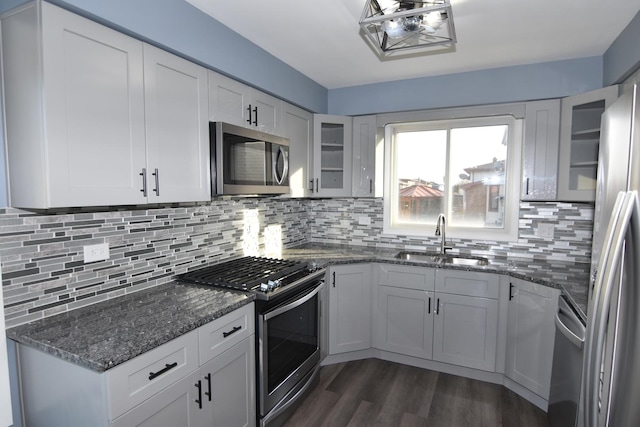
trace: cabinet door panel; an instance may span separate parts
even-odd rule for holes
[[[249,337],[201,367],[201,375],[203,387],[203,409],[204,426],[255,426],[256,419],[255,384],[255,352],[254,335]],[[204,392],[208,392],[209,384],[211,388],[211,396],[206,396]]]
[[[254,89],[251,101],[252,117],[253,126],[257,126],[258,129],[266,133],[277,134],[281,133],[279,128],[281,119],[280,115],[282,110],[281,106],[282,102],[279,99],[256,90]]]
[[[557,191],[557,173],[559,147],[560,111],[560,99],[529,102],[526,104],[525,117],[523,175],[523,183],[522,200],[555,200]]]
[[[314,115],[314,122],[313,158],[314,166],[314,188],[313,195],[319,197],[335,197],[350,196],[352,189],[351,175],[352,159],[352,118],[344,116]]]
[[[313,124],[313,114],[304,110],[289,104],[283,102],[283,135],[290,140],[289,155],[289,180],[292,197],[307,197],[309,194],[309,183],[313,174],[311,170],[312,164],[310,157],[312,152]]]
[[[519,280],[514,280],[512,293],[513,297],[509,302],[508,317],[506,373],[507,376],[545,399],[549,396],[555,334],[555,316],[559,291],[551,288]]]
[[[396,352],[401,354],[430,359],[432,355],[433,325],[432,319],[433,293],[418,290],[397,288],[386,286],[380,286],[378,292],[379,299],[378,324],[376,340],[376,348]]]
[[[433,360],[489,371],[495,371],[495,366],[498,322],[498,304],[497,300],[448,294],[436,293],[436,314],[434,318],[434,337]]]
[[[207,69],[149,45],[144,45],[144,58],[146,125],[146,134],[148,157],[149,202],[160,202],[203,201],[210,200],[209,141],[207,84]]]
[[[370,347],[371,337],[371,283],[370,264],[334,267],[329,270],[330,298],[330,354],[366,349]]]
[[[499,295],[499,275],[466,271],[441,270],[437,270],[436,275],[436,291],[462,295],[485,297],[497,299]]]
[[[245,116],[248,117],[245,111],[245,105],[249,105],[249,97],[246,86],[239,82],[209,70],[209,116],[211,121],[220,121],[242,126],[249,126],[245,121]]]
[[[376,123],[376,115],[362,116],[353,118],[353,150],[352,179],[352,196],[357,197],[373,197],[375,192],[374,186],[375,180],[375,156],[376,134],[377,130]]]
[[[200,378],[199,371],[195,372],[170,386],[135,408],[113,421],[112,427],[174,427],[178,426],[193,427],[202,425],[200,418],[202,414],[197,401],[199,397],[198,389],[195,385]]]
[[[379,284],[395,287],[420,290],[428,291],[429,290],[433,291],[435,286],[435,270],[427,268],[388,264],[380,264],[378,272],[378,280]]]
[[[93,22],[47,4],[43,3],[43,73],[46,95],[44,99],[48,164],[49,164],[50,207],[131,204],[144,203],[141,172],[146,163],[145,154],[142,43]]]

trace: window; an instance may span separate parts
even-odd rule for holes
[[[493,117],[394,124],[386,126],[385,143],[385,179],[385,233],[427,236],[433,236],[438,215],[444,213],[447,219],[447,235],[457,238],[481,238],[487,240],[517,240],[520,161],[522,124],[512,116]]]

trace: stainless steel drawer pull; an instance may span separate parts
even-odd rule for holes
[[[227,332],[223,332],[223,337],[225,338],[233,334],[242,329],[242,327],[240,326],[235,326],[231,331]]]
[[[143,194],[144,197],[147,197],[147,189],[146,172],[146,168],[143,168],[141,173],[138,175],[142,176],[142,184],[143,186],[141,190],[140,190]]]
[[[154,172],[152,174],[155,178],[155,184],[156,188],[153,190],[156,194],[156,196],[159,196],[159,172],[158,168],[155,168]]]
[[[178,366],[178,362],[175,362],[171,364],[165,364],[164,368],[156,372],[150,372],[149,375],[149,380],[152,380],[161,375]]]

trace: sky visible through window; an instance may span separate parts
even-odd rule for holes
[[[445,184],[446,163],[446,130],[431,130],[429,131],[401,132],[397,134],[397,162],[398,168],[397,175],[399,179],[419,179],[440,184]],[[503,161],[506,157],[507,146],[502,144],[507,127],[503,125],[489,126],[452,129],[451,139],[451,174],[454,180],[449,184],[454,185],[461,180],[460,174],[466,174],[465,169],[490,163],[495,159]]]

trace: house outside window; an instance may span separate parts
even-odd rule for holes
[[[522,122],[509,115],[483,118],[442,120],[407,123],[398,123],[387,125],[385,135],[385,192],[384,233],[421,236],[433,236],[438,215],[443,212],[447,218],[447,235],[456,238],[469,238],[489,240],[516,240],[519,202],[519,183],[522,135]]]

